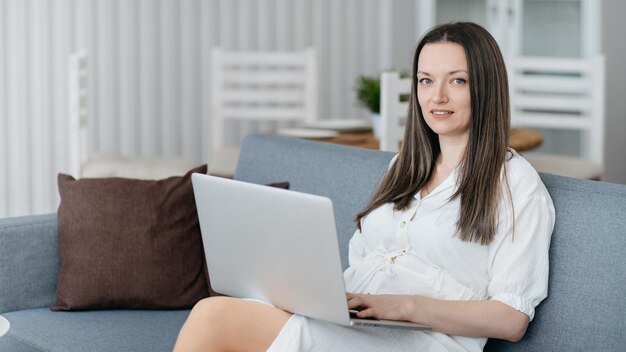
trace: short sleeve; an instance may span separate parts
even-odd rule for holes
[[[498,300],[527,315],[531,321],[534,317],[535,308],[541,301],[547,297],[548,289],[549,261],[549,249],[551,236],[554,225],[555,213],[551,198],[538,177],[536,177],[536,184],[533,192],[513,192],[513,206],[514,212],[511,212],[510,201],[503,211],[508,213],[500,224],[497,234],[489,249],[489,264],[490,283],[488,287],[488,292],[490,299]],[[510,218],[514,218],[514,229],[510,225]]]

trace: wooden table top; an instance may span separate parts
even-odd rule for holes
[[[530,150],[534,149],[540,146],[543,142],[543,136],[540,131],[528,128],[512,127],[510,133],[509,146],[519,152]]]
[[[530,150],[539,147],[543,142],[543,137],[540,131],[528,128],[515,127],[511,129],[509,146],[519,152]],[[339,136],[331,138],[319,139],[321,141],[371,149],[379,149],[379,141],[376,139],[371,131],[367,131],[363,132],[358,132],[340,133]]]

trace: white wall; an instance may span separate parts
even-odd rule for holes
[[[55,174],[69,170],[67,84],[68,54],[74,50],[86,49],[90,58],[90,88],[89,92],[91,125],[90,138],[92,151],[110,151],[136,156],[182,156],[201,162],[208,161],[209,150],[210,48],[216,44],[231,49],[288,50],[313,45],[319,51],[320,118],[364,118],[367,114],[356,105],[353,88],[355,77],[360,74],[372,74],[389,69],[409,69],[412,53],[421,30],[418,7],[420,0],[23,0],[0,0],[0,217],[55,211],[58,200]],[[625,3],[619,0],[604,0],[603,45],[607,58],[607,95],[606,180],[626,183],[626,100],[624,96],[626,53],[621,36],[626,27],[620,16],[626,12]]]
[[[606,181],[626,184],[626,42],[623,37],[626,32],[626,23],[623,18],[626,13],[626,3],[622,0],[604,0],[602,15],[602,47],[606,57],[606,118],[605,157]]]
[[[0,0],[0,217],[55,211],[58,201],[56,173],[69,171],[68,131],[68,54],[84,48],[89,56],[89,87],[90,149],[94,152],[117,152],[131,156],[180,156],[207,163],[209,152],[210,49],[217,45],[230,49],[265,50],[291,50],[314,46],[319,53],[319,118],[365,118],[367,113],[357,106],[353,88],[357,74],[376,74],[396,61],[391,45],[394,33],[394,2],[385,0],[21,0]],[[407,37],[413,37],[414,25],[402,29]],[[408,3],[420,0],[403,0]]]

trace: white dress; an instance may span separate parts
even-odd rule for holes
[[[388,294],[415,294],[443,300],[498,300],[525,314],[532,320],[535,308],[547,295],[548,271],[548,252],[555,214],[551,198],[536,172],[525,159],[514,153],[506,166],[513,207],[504,181],[497,231],[494,240],[487,246],[471,242],[461,241],[456,234],[456,225],[460,208],[460,199],[448,201],[456,189],[457,169],[424,199],[418,192],[407,211],[393,211],[393,204],[386,204],[372,211],[362,222],[362,232],[356,231],[349,245],[349,267],[344,273],[347,291],[357,293]],[[452,336],[440,333],[373,327],[344,327],[296,315],[287,322],[268,351],[482,351],[487,339]]]

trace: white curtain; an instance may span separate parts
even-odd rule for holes
[[[267,50],[288,50],[314,46],[318,52],[319,68],[319,118],[363,118],[368,114],[357,106],[353,86],[359,74],[374,74],[391,67],[394,62],[406,62],[407,68],[411,57],[393,58],[394,33],[401,31],[417,32],[419,27],[413,23],[399,25],[393,21],[400,3],[384,0],[16,0],[0,0],[0,217],[52,212],[58,207],[57,172],[68,172],[68,55],[73,51],[85,49],[89,58],[90,146],[93,152],[115,152],[130,156],[181,156],[201,162],[207,162],[209,153],[210,49],[217,45],[230,49]],[[404,0],[402,6],[416,9],[420,0]],[[418,18],[418,11],[411,11],[411,16]]]

